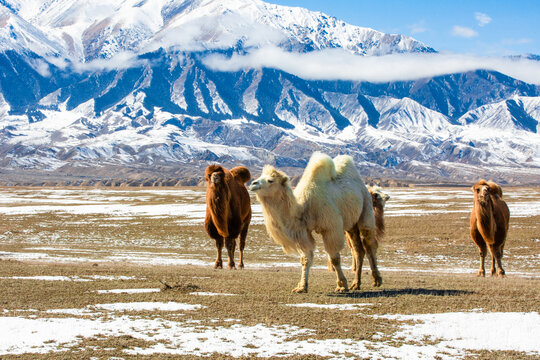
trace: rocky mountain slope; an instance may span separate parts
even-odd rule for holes
[[[255,170],[268,162],[298,174],[314,150],[353,155],[363,175],[417,181],[469,182],[480,176],[515,184],[540,182],[540,88],[494,71],[481,70],[409,81],[378,83],[336,80],[314,81],[272,68],[217,71],[204,60],[211,54],[233,55],[268,45],[302,53],[331,48],[343,49],[357,56],[374,56],[398,53],[435,52],[431,48],[411,38],[349,25],[323,14],[251,0],[218,1],[202,0],[25,1],[0,0],[0,176],[12,182],[32,178],[114,179],[147,178],[198,179],[207,163],[246,164]]]

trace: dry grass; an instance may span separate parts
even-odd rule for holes
[[[315,331],[304,339],[337,339],[403,342],[391,337],[402,323],[369,315],[438,313],[468,311],[479,308],[486,312],[527,312],[540,310],[540,267],[539,216],[513,218],[503,262],[509,275],[505,278],[477,278],[474,274],[479,264],[476,248],[468,236],[468,214],[450,212],[421,216],[387,216],[387,234],[378,252],[383,282],[382,288],[371,288],[371,275],[364,271],[361,291],[340,294],[334,293],[335,275],[325,270],[326,262],[323,252],[317,252],[316,266],[311,275],[308,295],[290,293],[300,277],[299,266],[291,267],[278,265],[263,267],[254,264],[299,263],[295,257],[288,257],[268,238],[262,224],[251,225],[245,255],[246,271],[215,270],[211,267],[215,254],[214,244],[206,235],[201,224],[183,224],[184,214],[172,217],[135,216],[125,219],[102,214],[78,215],[49,212],[33,215],[0,215],[0,260],[0,307],[0,314],[7,309],[11,316],[63,317],[68,315],[46,313],[51,309],[79,309],[95,304],[123,302],[175,302],[204,305],[202,309],[185,316],[207,327],[229,327],[233,325],[291,325]],[[41,354],[2,355],[1,359],[131,358],[124,350],[154,346],[155,342],[122,335],[86,338],[66,352]],[[194,258],[209,264],[205,266],[135,263],[123,258],[113,262],[110,256],[119,253],[135,256],[140,253],[160,259]],[[152,196],[145,192],[132,191],[128,205],[172,204],[184,201],[203,201],[203,197],[191,196],[187,200],[175,195]],[[295,303],[340,304],[369,304],[356,312],[285,306]],[[470,358],[534,358],[523,353],[503,351],[476,351],[469,354]],[[6,260],[2,253],[37,253],[64,260]],[[161,292],[132,294],[97,293],[96,290],[154,288],[161,288]],[[130,316],[178,320],[176,312],[130,312]],[[14,276],[60,276],[93,281],[50,281],[13,279]],[[154,354],[151,359],[191,359],[197,356],[174,356]],[[192,291],[232,294],[236,296],[197,296]],[[7,190],[25,197],[30,190],[16,188]],[[295,357],[299,359],[324,359],[313,355]],[[344,264],[350,264],[349,250],[345,250]],[[231,358],[217,353],[208,358],[215,359]],[[414,202],[421,210],[430,204]],[[102,196],[113,197],[119,193],[109,192]],[[141,354],[132,358],[145,359]],[[150,197],[143,201],[138,197]]]

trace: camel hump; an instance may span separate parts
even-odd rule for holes
[[[495,194],[498,194],[502,199],[503,194],[502,189],[499,185],[492,181],[488,181],[487,184],[489,187],[491,192]]]
[[[338,155],[340,156],[336,156],[333,160],[336,170],[337,176],[340,177],[344,174],[349,171],[354,171],[355,169],[353,162],[352,157],[351,157],[347,155]]]
[[[335,179],[337,176],[335,165],[333,160],[327,155],[319,152],[315,152],[311,157],[305,169],[300,182],[302,182],[302,180],[327,181]]]
[[[251,176],[250,172],[246,167],[242,166],[240,166],[230,169],[230,172],[237,181],[239,181],[244,184],[248,182],[251,178]]]

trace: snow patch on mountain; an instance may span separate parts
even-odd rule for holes
[[[10,107],[8,103],[5,100],[1,92],[0,95],[0,121],[5,118],[9,115]]]
[[[0,51],[14,50],[21,52],[30,51],[39,54],[47,54],[52,55],[61,53],[63,48],[61,44],[53,38],[46,35],[42,30],[26,21],[12,12],[10,9],[0,4]]]
[[[370,99],[381,116],[377,127],[381,129],[403,134],[403,133],[414,134],[420,132],[443,138],[448,137],[450,133],[456,130],[451,124],[446,116],[422,106],[418,102],[406,97],[401,99],[397,99],[385,96],[376,98],[370,97]]]
[[[540,115],[540,97],[525,97],[515,96],[503,101],[482,106],[463,115],[458,121],[463,125],[472,124],[482,127],[504,130],[516,129],[521,129],[539,133]]]

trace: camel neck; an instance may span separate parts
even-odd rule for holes
[[[301,207],[296,200],[290,188],[286,188],[276,196],[267,197],[260,199],[265,213],[270,213],[272,217],[279,217],[282,221],[279,222],[282,224],[286,224],[298,218],[302,210]]]
[[[490,199],[481,203],[479,200],[476,201],[475,210],[479,228],[482,234],[490,238],[491,238],[495,230],[494,227],[495,223],[493,219],[494,214],[493,205],[493,201],[494,200]]]
[[[281,192],[265,198],[259,198],[263,208],[263,213],[265,220],[266,229],[275,242],[281,245],[287,254],[298,253],[299,247],[308,248],[307,242],[306,227],[302,214],[302,208],[297,202],[293,195],[289,187]]]

